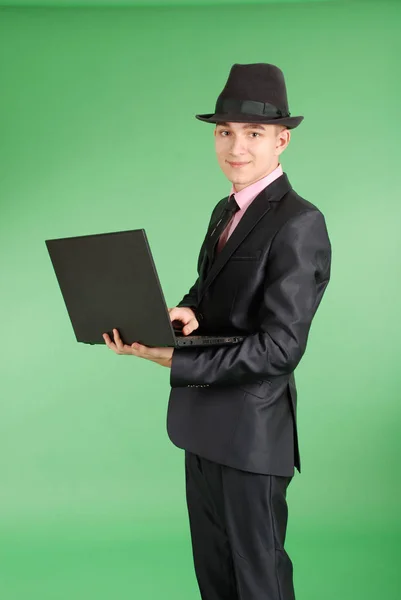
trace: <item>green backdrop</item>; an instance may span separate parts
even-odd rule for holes
[[[185,501],[184,452],[172,445],[165,430],[170,370],[133,356],[118,356],[106,348],[77,344],[45,246],[44,239],[145,227],[169,307],[177,303],[195,280],[198,252],[212,208],[231,188],[215,160],[213,126],[196,120],[194,114],[211,112],[233,62],[273,62],[285,72],[291,113],[306,116],[280,160],[296,191],[319,207],[325,215],[333,248],[332,279],[312,326],[307,351],[296,371],[302,475],[296,473],[288,491],[289,514],[287,549],[293,561],[297,600],[397,600],[400,595],[400,424],[399,314],[400,274],[400,171],[399,74],[401,3],[383,1],[367,3],[293,2],[203,6],[34,8],[0,7],[0,307],[2,340],[0,352],[0,596],[5,600],[198,599]]]

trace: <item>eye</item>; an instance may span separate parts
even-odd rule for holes
[[[221,135],[225,133],[230,133],[227,130],[224,130],[220,131],[220,133]],[[258,132],[251,132],[251,135],[255,135],[260,136],[260,133]],[[222,137],[226,137],[228,136],[224,136]]]

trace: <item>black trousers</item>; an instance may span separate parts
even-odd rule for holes
[[[185,451],[186,494],[195,571],[202,600],[295,600],[292,563],[284,548],[288,514],[286,499],[286,491],[292,477],[257,474],[236,469],[210,461],[195,454]]]

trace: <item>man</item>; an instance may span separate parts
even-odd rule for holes
[[[296,420],[296,391],[294,371],[305,352],[310,325],[330,279],[331,248],[324,217],[318,208],[295,192],[281,166],[279,157],[289,143],[292,129],[299,125],[303,117],[290,116],[283,73],[275,64],[233,64],[224,88],[217,100],[215,114],[195,115],[199,120],[215,123],[215,146],[219,165],[232,185],[230,194],[215,205],[198,260],[198,279],[177,306],[169,310],[171,320],[182,321],[184,335],[199,328],[199,333],[235,333],[247,336],[240,344],[219,347],[149,348],[139,344],[124,345],[114,329],[115,343],[105,334],[106,344],[118,354],[131,353],[169,367],[171,387],[167,421],[168,435],[175,445],[185,450],[186,492],[195,570],[202,600],[294,600],[293,565],[284,548],[288,514],[285,492],[294,474],[294,466],[301,472]]]

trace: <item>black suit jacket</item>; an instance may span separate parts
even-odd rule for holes
[[[191,306],[199,316],[200,327],[194,334],[225,333],[246,335],[245,341],[233,346],[181,348],[174,349],[170,377],[171,388],[167,416],[167,433],[175,445],[213,461],[246,471],[287,476],[294,475],[294,466],[301,471],[296,419],[297,399],[294,371],[305,351],[311,323],[329,281],[331,262],[331,246],[324,217],[320,210],[293,190],[285,172],[256,196],[209,269],[204,242],[219,218],[227,196],[215,206],[199,255],[197,280],[177,306]]]

